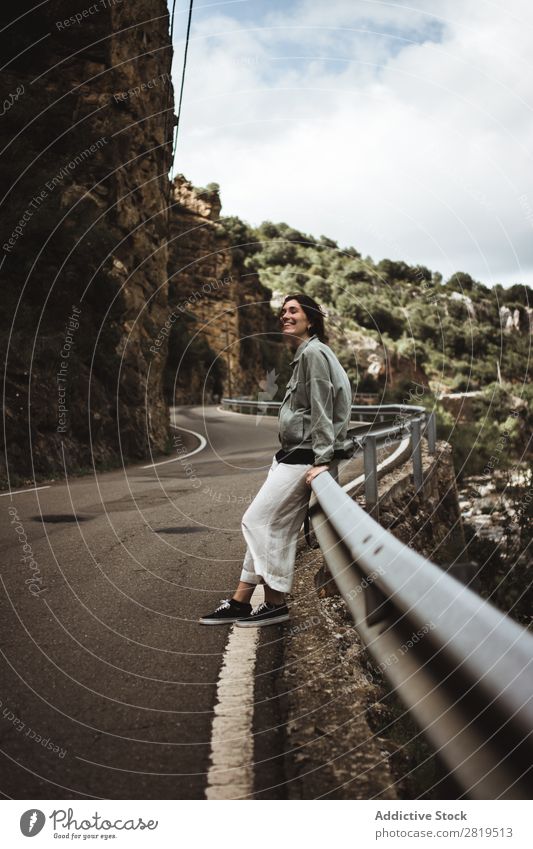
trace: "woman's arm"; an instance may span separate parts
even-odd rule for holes
[[[306,376],[306,386],[310,407],[312,444],[315,459],[314,467],[325,466],[333,459],[334,453],[333,400],[333,385],[330,378],[329,365],[326,358],[322,352],[310,350],[305,358]]]

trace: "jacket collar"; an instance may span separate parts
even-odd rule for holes
[[[303,350],[314,340],[318,339],[316,333],[307,340],[299,344],[299,345],[292,360],[290,362],[290,366],[296,363],[302,354]]]

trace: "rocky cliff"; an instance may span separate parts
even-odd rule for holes
[[[5,407],[8,475],[13,479],[96,463],[143,456],[166,445],[168,412],[162,394],[163,362],[152,361],[148,348],[167,314],[167,232],[173,110],[173,92],[169,76],[171,61],[168,14],[165,0],[108,1],[91,5],[70,0],[36,5],[25,0],[18,4],[15,23],[12,4],[5,4],[0,14],[2,56],[9,61],[2,80],[2,100],[9,105],[0,125],[4,151],[0,163],[0,196],[4,198],[1,230],[3,287],[6,303],[0,334],[8,373]]]
[[[174,116],[168,11],[165,0],[102,0],[89,6],[82,0],[51,0],[44,5],[22,0],[14,13],[11,3],[0,8],[0,45],[5,66],[1,85],[0,158],[0,269],[3,279],[4,311],[0,320],[0,343],[6,366],[2,478],[12,483],[95,465],[100,467],[149,457],[169,448],[168,403],[213,403],[223,394],[275,399],[288,376],[287,355],[271,305],[270,278],[277,286],[285,266],[284,251],[280,267],[253,256],[265,243],[265,227],[259,235],[237,219],[223,219],[217,186],[196,190],[182,175],[169,183]],[[427,386],[426,373],[396,351],[394,355],[362,330],[343,331],[341,316],[331,309],[331,341],[360,392],[403,379]]]
[[[169,225],[169,303],[171,310],[167,327],[154,344],[163,351],[168,337],[168,362],[166,374],[166,397],[170,403],[209,403],[225,394],[250,395],[256,398],[267,378],[267,372],[273,368],[277,369],[285,353],[280,337],[278,325],[270,306],[271,291],[260,283],[257,273],[244,267],[242,251],[234,245],[220,218],[221,204],[217,186],[198,190],[180,174],[173,183],[173,202]]]

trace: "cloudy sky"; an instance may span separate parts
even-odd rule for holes
[[[527,0],[235,0],[229,2],[195,1],[175,172],[183,172],[195,185],[220,182],[224,214],[237,215],[254,225],[264,220],[283,221],[317,237],[324,234],[377,260],[383,257],[424,264],[448,277],[455,271],[465,271],[487,284],[533,283],[533,9]],[[176,88],[180,78],[188,0],[177,0],[174,30]]]

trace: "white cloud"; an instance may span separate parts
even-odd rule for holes
[[[411,6],[374,0],[305,0],[301,3],[224,5],[197,11],[191,41],[176,167],[198,185],[219,181],[225,214],[235,214],[255,224],[265,219],[284,221],[314,235],[325,234],[378,259],[385,256],[424,263],[448,276],[455,270],[464,270],[487,283],[533,282],[533,240],[523,195],[533,207],[533,106],[529,52],[533,15],[523,0],[512,0],[504,6],[478,0],[427,0]],[[177,42],[176,71],[180,68],[181,50]]]

